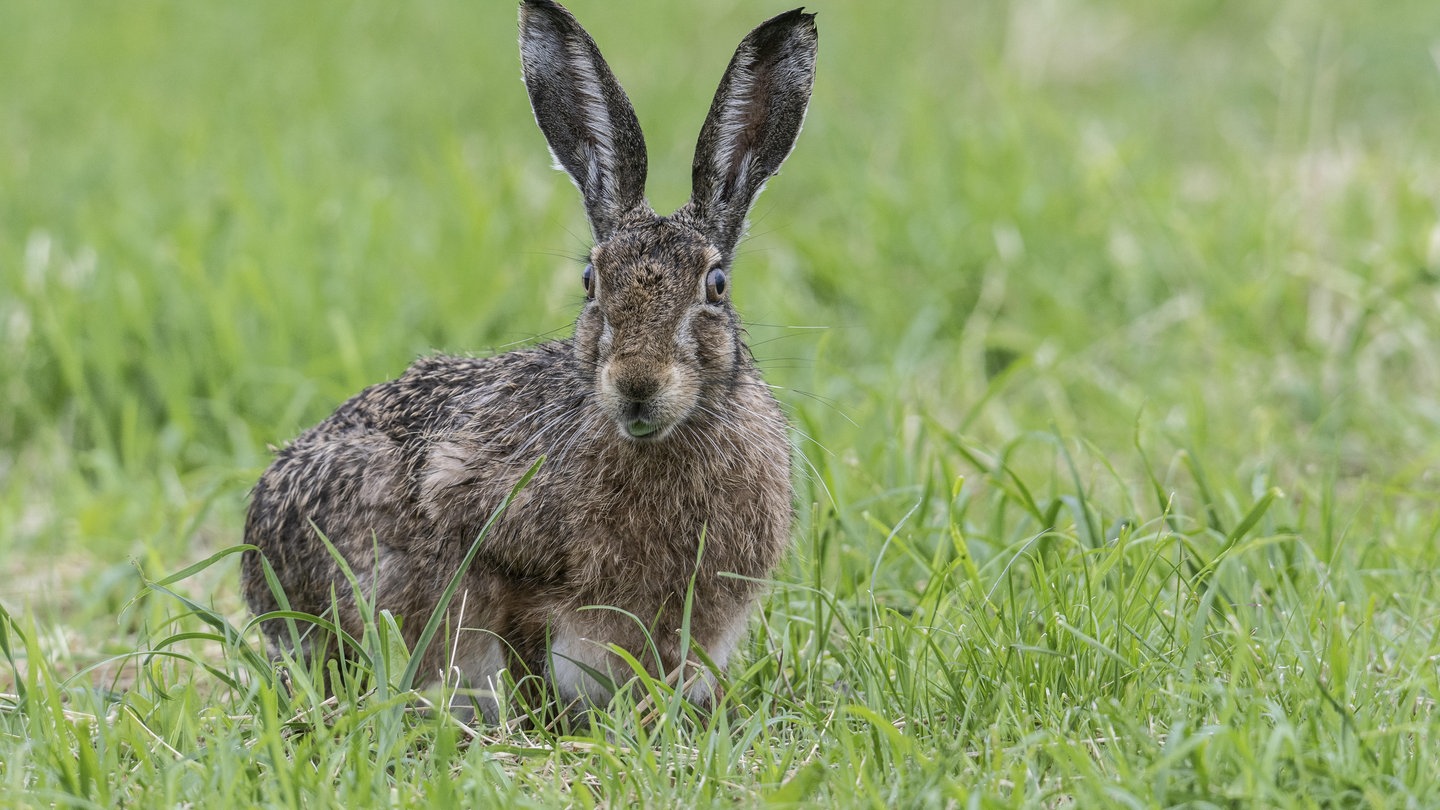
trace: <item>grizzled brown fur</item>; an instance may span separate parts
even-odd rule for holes
[[[243,587],[249,607],[258,614],[279,608],[260,563],[266,558],[293,609],[323,615],[336,599],[341,625],[354,634],[361,628],[350,586],[315,531],[323,532],[352,568],[366,597],[400,617],[412,645],[484,523],[538,457],[546,462],[486,537],[450,609],[451,636],[429,646],[421,670],[433,679],[453,666],[482,691],[502,669],[545,676],[565,700],[604,701],[610,688],[591,673],[624,681],[629,671],[604,645],[619,644],[658,675],[672,672],[688,655],[679,645],[686,592],[693,582],[692,637],[722,667],[740,640],[759,587],[787,549],[793,497],[786,422],[747,351],[729,293],[730,258],[751,202],[794,145],[809,96],[816,44],[813,16],[790,11],[763,24],[743,40],[725,75],[696,149],[694,198],[671,217],[657,216],[644,200],[645,148],[632,108],[593,42],[569,13],[551,0],[525,0],[521,9],[522,62],[536,117],[558,162],[580,186],[596,241],[587,275],[587,298],[572,338],[484,359],[438,356],[419,360],[399,379],[370,387],[281,451],[254,489],[246,524],[246,539],[260,549],[243,557]],[[283,621],[271,620],[263,628],[276,650],[290,644]],[[712,697],[713,675],[699,678],[689,696],[703,702]],[[302,654],[331,655],[334,649],[302,649]],[[492,716],[499,706],[490,698],[480,703]]]

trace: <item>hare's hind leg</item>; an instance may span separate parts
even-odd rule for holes
[[[351,571],[371,609],[385,608],[402,613],[387,602],[382,580],[389,578],[382,564],[388,537],[413,537],[419,532],[403,508],[405,497],[403,470],[393,442],[381,435],[361,434],[352,437],[303,438],[281,452],[254,488],[246,518],[245,540],[257,548],[247,551],[241,564],[244,596],[252,612],[261,615],[283,608],[332,620],[339,628],[358,639],[364,629],[356,597],[341,563]],[[297,620],[269,619],[261,624],[273,658],[286,651],[306,660],[326,660],[344,651],[329,632]]]

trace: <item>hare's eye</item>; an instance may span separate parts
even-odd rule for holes
[[[712,303],[718,302],[724,295],[728,286],[728,280],[724,271],[718,267],[710,270],[706,277],[706,286],[707,300]]]
[[[594,299],[594,276],[593,265],[587,264],[582,273],[582,280],[586,294],[587,299]]]

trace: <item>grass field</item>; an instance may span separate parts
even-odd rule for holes
[[[756,353],[790,412],[804,460],[796,543],[729,678],[726,711],[700,718],[655,683],[641,704],[619,702],[585,728],[463,727],[398,687],[406,653],[372,637],[376,671],[334,702],[277,687],[239,596],[236,555],[247,491],[278,446],[359,390],[434,350],[488,353],[566,331],[578,307],[585,226],[577,193],[550,165],[519,80],[513,2],[314,3],[4,2],[0,10],[0,806],[473,806],[1438,807],[1440,796],[1440,4],[1095,0],[818,2],[822,65],[797,152],[759,201],[734,277]],[[633,99],[651,146],[650,200],[667,212],[685,199],[695,135],[727,58],[743,33],[784,4],[573,1]]]

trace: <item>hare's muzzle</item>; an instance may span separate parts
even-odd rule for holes
[[[659,369],[638,369],[612,362],[603,365],[600,377],[600,394],[624,435],[631,439],[652,441],[662,438],[681,421],[693,406],[695,397],[681,382],[681,377],[673,368]]]

